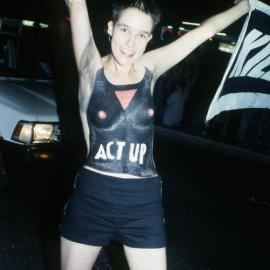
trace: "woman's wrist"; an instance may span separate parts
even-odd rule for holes
[[[248,13],[249,12],[251,7],[249,1],[247,0],[242,0],[241,2],[240,0],[237,4],[241,9],[244,13]]]
[[[81,1],[83,0],[65,0],[66,3],[68,7],[76,6],[77,5],[83,2]]]

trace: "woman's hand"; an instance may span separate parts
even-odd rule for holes
[[[234,4],[237,5],[239,4],[240,5],[246,10],[247,13],[250,9],[251,8],[249,0],[234,0]]]

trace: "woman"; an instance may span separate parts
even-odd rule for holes
[[[159,22],[160,14],[157,4],[152,0],[132,0],[120,2],[114,5],[112,20],[108,22],[108,33],[111,43],[111,53],[101,58],[94,41],[85,0],[68,0],[75,57],[80,77],[79,97],[81,117],[89,153],[85,163],[75,179],[74,192],[64,212],[63,221],[60,227],[61,239],[61,256],[62,270],[76,269],[81,270],[91,269],[102,247],[109,244],[113,238],[122,243],[130,268],[134,270],[166,270],[165,236],[161,200],[161,181],[155,167],[152,155],[154,105],[152,98],[154,84],[158,77],[180,61],[199,45],[229,25],[249,11],[249,4],[247,0],[241,1],[230,9],[207,20],[195,29],[167,46],[145,53],[145,49],[152,36],[153,27]]]

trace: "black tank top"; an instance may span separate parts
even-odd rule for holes
[[[105,172],[124,173],[142,177],[151,177],[157,174],[153,159],[153,143],[154,127],[153,123],[154,111],[154,104],[151,93],[151,88],[152,74],[146,67],[144,77],[141,82],[135,84],[121,85],[113,85],[106,79],[103,68],[97,71],[94,87],[89,103],[87,111],[87,118],[90,131],[90,149],[86,164],[87,165]]]

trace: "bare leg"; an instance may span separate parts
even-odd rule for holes
[[[167,269],[166,262],[166,248],[149,249],[133,248],[125,246],[124,245],[124,249],[130,269],[131,270],[165,270]]]
[[[102,247],[97,246],[93,246],[77,243],[69,240],[63,237],[61,237],[61,270],[88,270],[92,269],[93,266]]]

